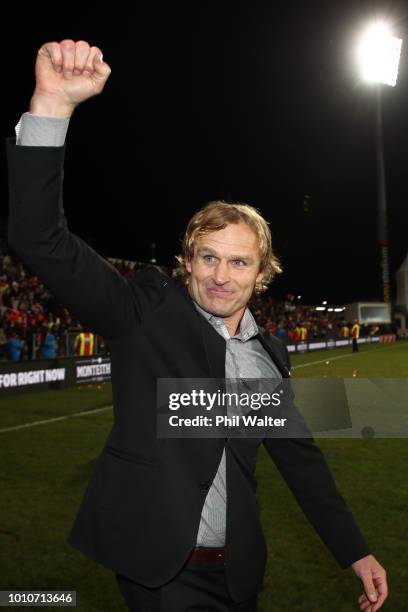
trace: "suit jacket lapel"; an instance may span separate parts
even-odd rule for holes
[[[260,332],[257,336],[256,336],[270,356],[284,378],[290,377],[290,372],[287,364],[283,361],[282,357],[278,352],[272,342],[267,340],[267,336]]]
[[[210,378],[223,379],[225,378],[225,363],[226,343],[222,336],[218,333],[206,319],[199,313],[194,305],[187,288],[185,286],[181,288],[181,293],[189,303],[193,312],[200,324],[201,335],[205,351]]]

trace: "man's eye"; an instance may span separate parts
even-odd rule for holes
[[[242,260],[234,260],[233,262],[236,267],[241,267],[247,265],[245,264],[247,263]]]
[[[203,257],[205,261],[210,262],[214,259],[214,257],[210,255],[204,255]]]

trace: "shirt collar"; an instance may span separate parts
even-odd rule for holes
[[[241,340],[241,341],[245,342],[259,333],[258,327],[252,314],[248,307],[244,311],[243,317],[241,319],[238,331],[232,338]],[[229,334],[224,321],[222,317],[218,317],[205,310],[192,298],[193,303],[196,308],[218,332],[227,339],[231,338]]]

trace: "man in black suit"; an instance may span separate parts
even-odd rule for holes
[[[359,599],[361,610],[378,611],[387,596],[386,572],[370,553],[354,519],[338,491],[321,452],[312,437],[159,439],[156,432],[157,379],[282,379],[290,377],[289,353],[278,339],[260,334],[247,304],[254,291],[261,291],[281,268],[272,251],[269,228],[259,213],[249,205],[214,202],[195,214],[187,228],[179,263],[186,285],[180,289],[154,266],[137,272],[129,281],[68,228],[62,202],[65,131],[75,107],[91,96],[101,93],[111,71],[98,48],[69,40],[44,44],[37,53],[36,84],[29,113],[25,113],[16,128],[16,139],[6,139],[10,191],[9,242],[19,255],[82,323],[106,338],[110,344],[115,422],[97,462],[69,536],[69,543],[115,572],[120,589],[131,611],[183,612],[189,610],[256,611],[256,597],[262,586],[266,560],[266,546],[260,523],[254,476],[258,446],[263,443],[305,514],[343,569],[351,565],[364,584],[364,592]]]

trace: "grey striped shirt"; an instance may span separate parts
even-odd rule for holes
[[[258,328],[253,316],[247,307],[240,323],[239,330],[234,336],[230,336],[223,318],[214,316],[203,309],[193,300],[194,305],[197,309],[226,341],[225,379],[244,378],[264,378],[281,380],[281,375],[258,339],[254,337],[258,334]],[[197,546],[220,547],[225,545],[226,521],[226,507],[227,501],[226,484],[225,449],[224,448],[220,463],[212,484],[205,499],[198,532],[197,541]]]

